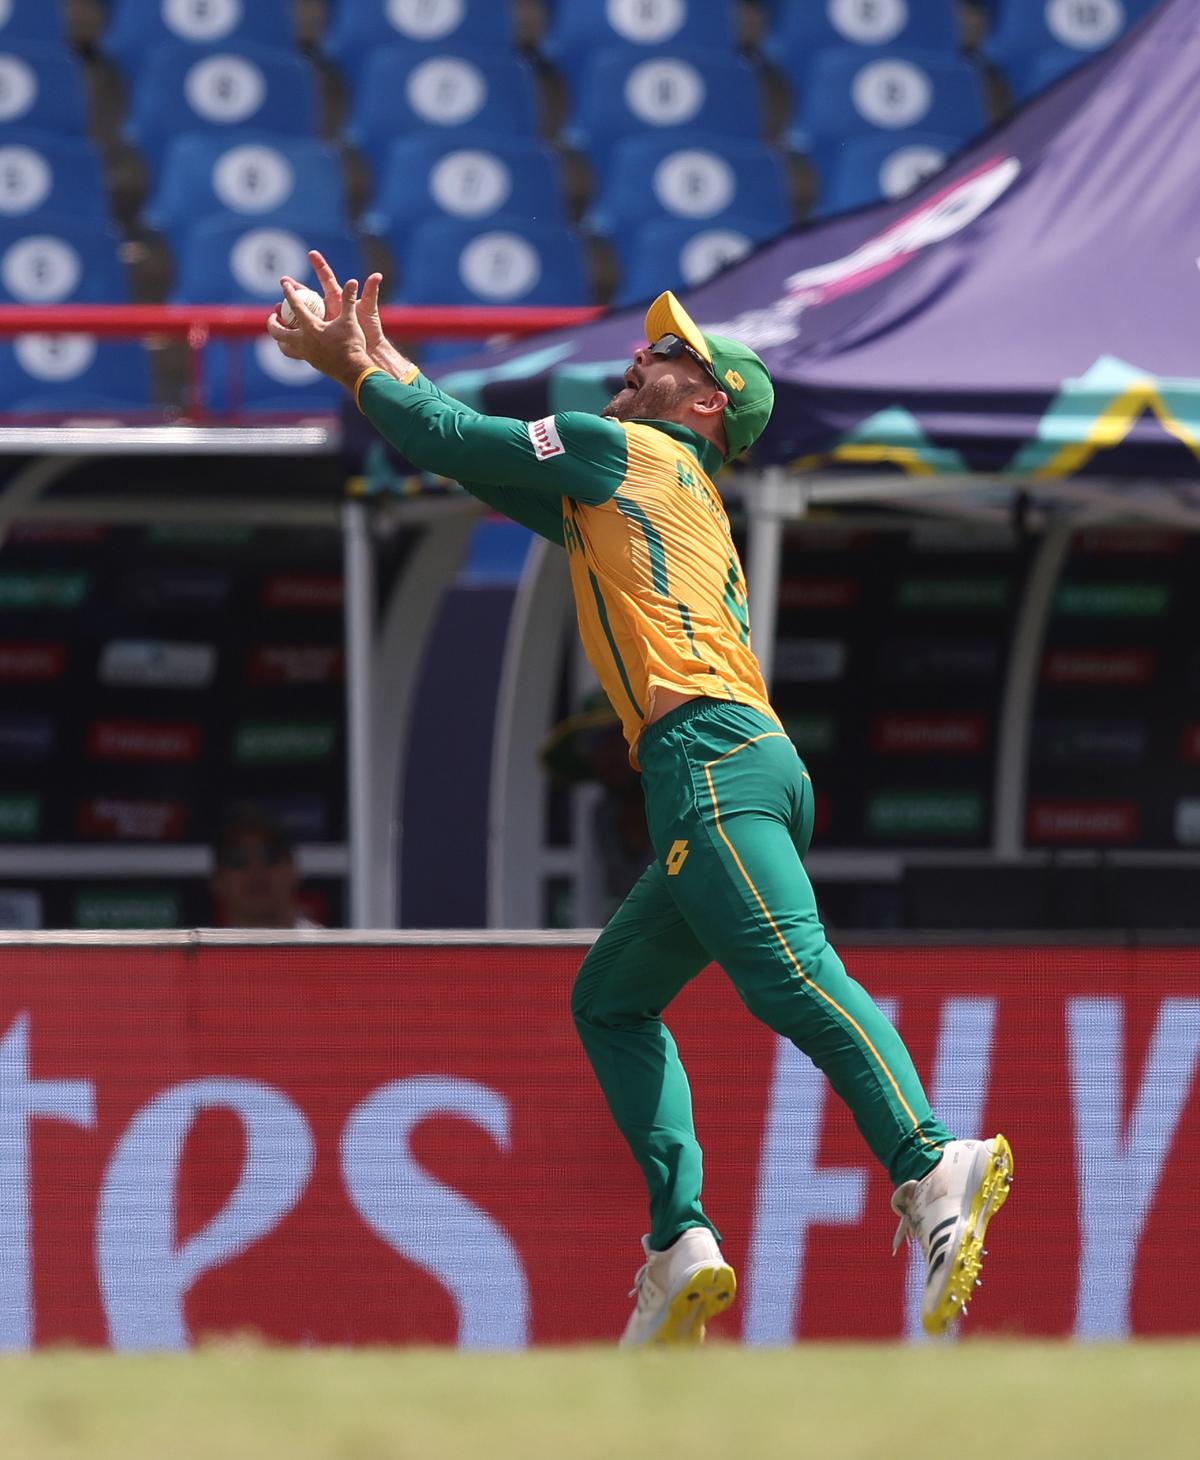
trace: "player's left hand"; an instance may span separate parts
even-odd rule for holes
[[[280,279],[284,295],[291,305],[297,321],[294,327],[285,326],[275,312],[268,318],[267,331],[288,358],[304,360],[327,376],[351,388],[360,373],[372,363],[357,312],[358,282],[351,278],[342,286],[339,311],[333,319],[319,319],[302,305],[298,292],[300,285],[288,275]]]

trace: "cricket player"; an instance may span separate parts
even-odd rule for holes
[[[895,1182],[896,1248],[905,1236],[920,1243],[928,1265],[922,1303],[923,1327],[937,1334],[965,1310],[980,1271],[986,1227],[1009,1193],[1014,1160],[1006,1138],[956,1140],[933,1113],[901,1037],[843,965],[826,938],[803,862],[814,826],[811,779],[772,708],[750,641],[746,584],[714,476],[759,437],[774,407],[773,381],[760,358],[737,341],[702,332],[670,291],[653,302],[621,388],[599,416],[571,411],[530,422],[481,414],[446,395],[385,339],[377,310],[381,276],[340,284],[322,256],[309,255],[326,298],[324,321],[301,307],[293,278],[281,282],[299,322],[290,329],[273,313],[266,328],[287,356],[305,360],[346,387],[375,428],[416,466],[460,481],[475,497],[566,549],[584,649],[621,721],[643,788],[655,859],[605,928],[580,968],[572,1000],[576,1026],[608,1104],[649,1185],[650,1225],[623,1344],[695,1344],[735,1296],[736,1280],[701,1200],[702,1164],[686,1075],[662,1015],[672,998],[712,960],[718,962],[751,1013],[811,1057],[849,1108],[869,1148]]]

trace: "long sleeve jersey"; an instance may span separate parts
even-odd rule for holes
[[[635,767],[637,741],[652,712],[657,689],[751,705],[775,718],[757,660],[751,650],[746,585],[724,506],[709,476],[721,463],[716,448],[688,428],[669,422],[622,422],[581,412],[565,412],[530,422],[481,414],[455,400],[415,370],[400,382],[381,372],[366,377],[359,394],[361,408],[378,431],[416,466],[457,480],[477,498],[567,550],[580,632],[586,654],[621,721]]]

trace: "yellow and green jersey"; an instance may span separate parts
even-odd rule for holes
[[[774,717],[757,661],[752,652],[745,580],[723,504],[709,476],[721,464],[718,451],[695,432],[671,422],[623,422],[572,411],[532,422],[482,415],[452,399],[418,373],[401,383],[380,372],[365,379],[359,401],[370,422],[415,466],[459,480],[473,495],[567,549],[581,635],[586,653],[620,719],[636,766],[636,745],[660,689],[752,706]]]

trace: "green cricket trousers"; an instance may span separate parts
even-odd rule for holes
[[[571,1001],[577,1028],[617,1124],[644,1173],[650,1192],[652,1249],[662,1251],[690,1226],[714,1227],[701,1206],[702,1156],[694,1130],[689,1083],[662,1012],[676,994],[712,960],[721,966],[750,1012],[810,1057],[849,1108],[868,1145],[896,1184],[931,1171],[951,1133],[935,1119],[902,1039],[827,943],[803,861],[813,832],[813,798],[810,780],[790,740],[773,720],[746,706],[700,699],[681,706],[647,728],[638,745],[649,828],[656,857],[597,940],[580,969]]]

